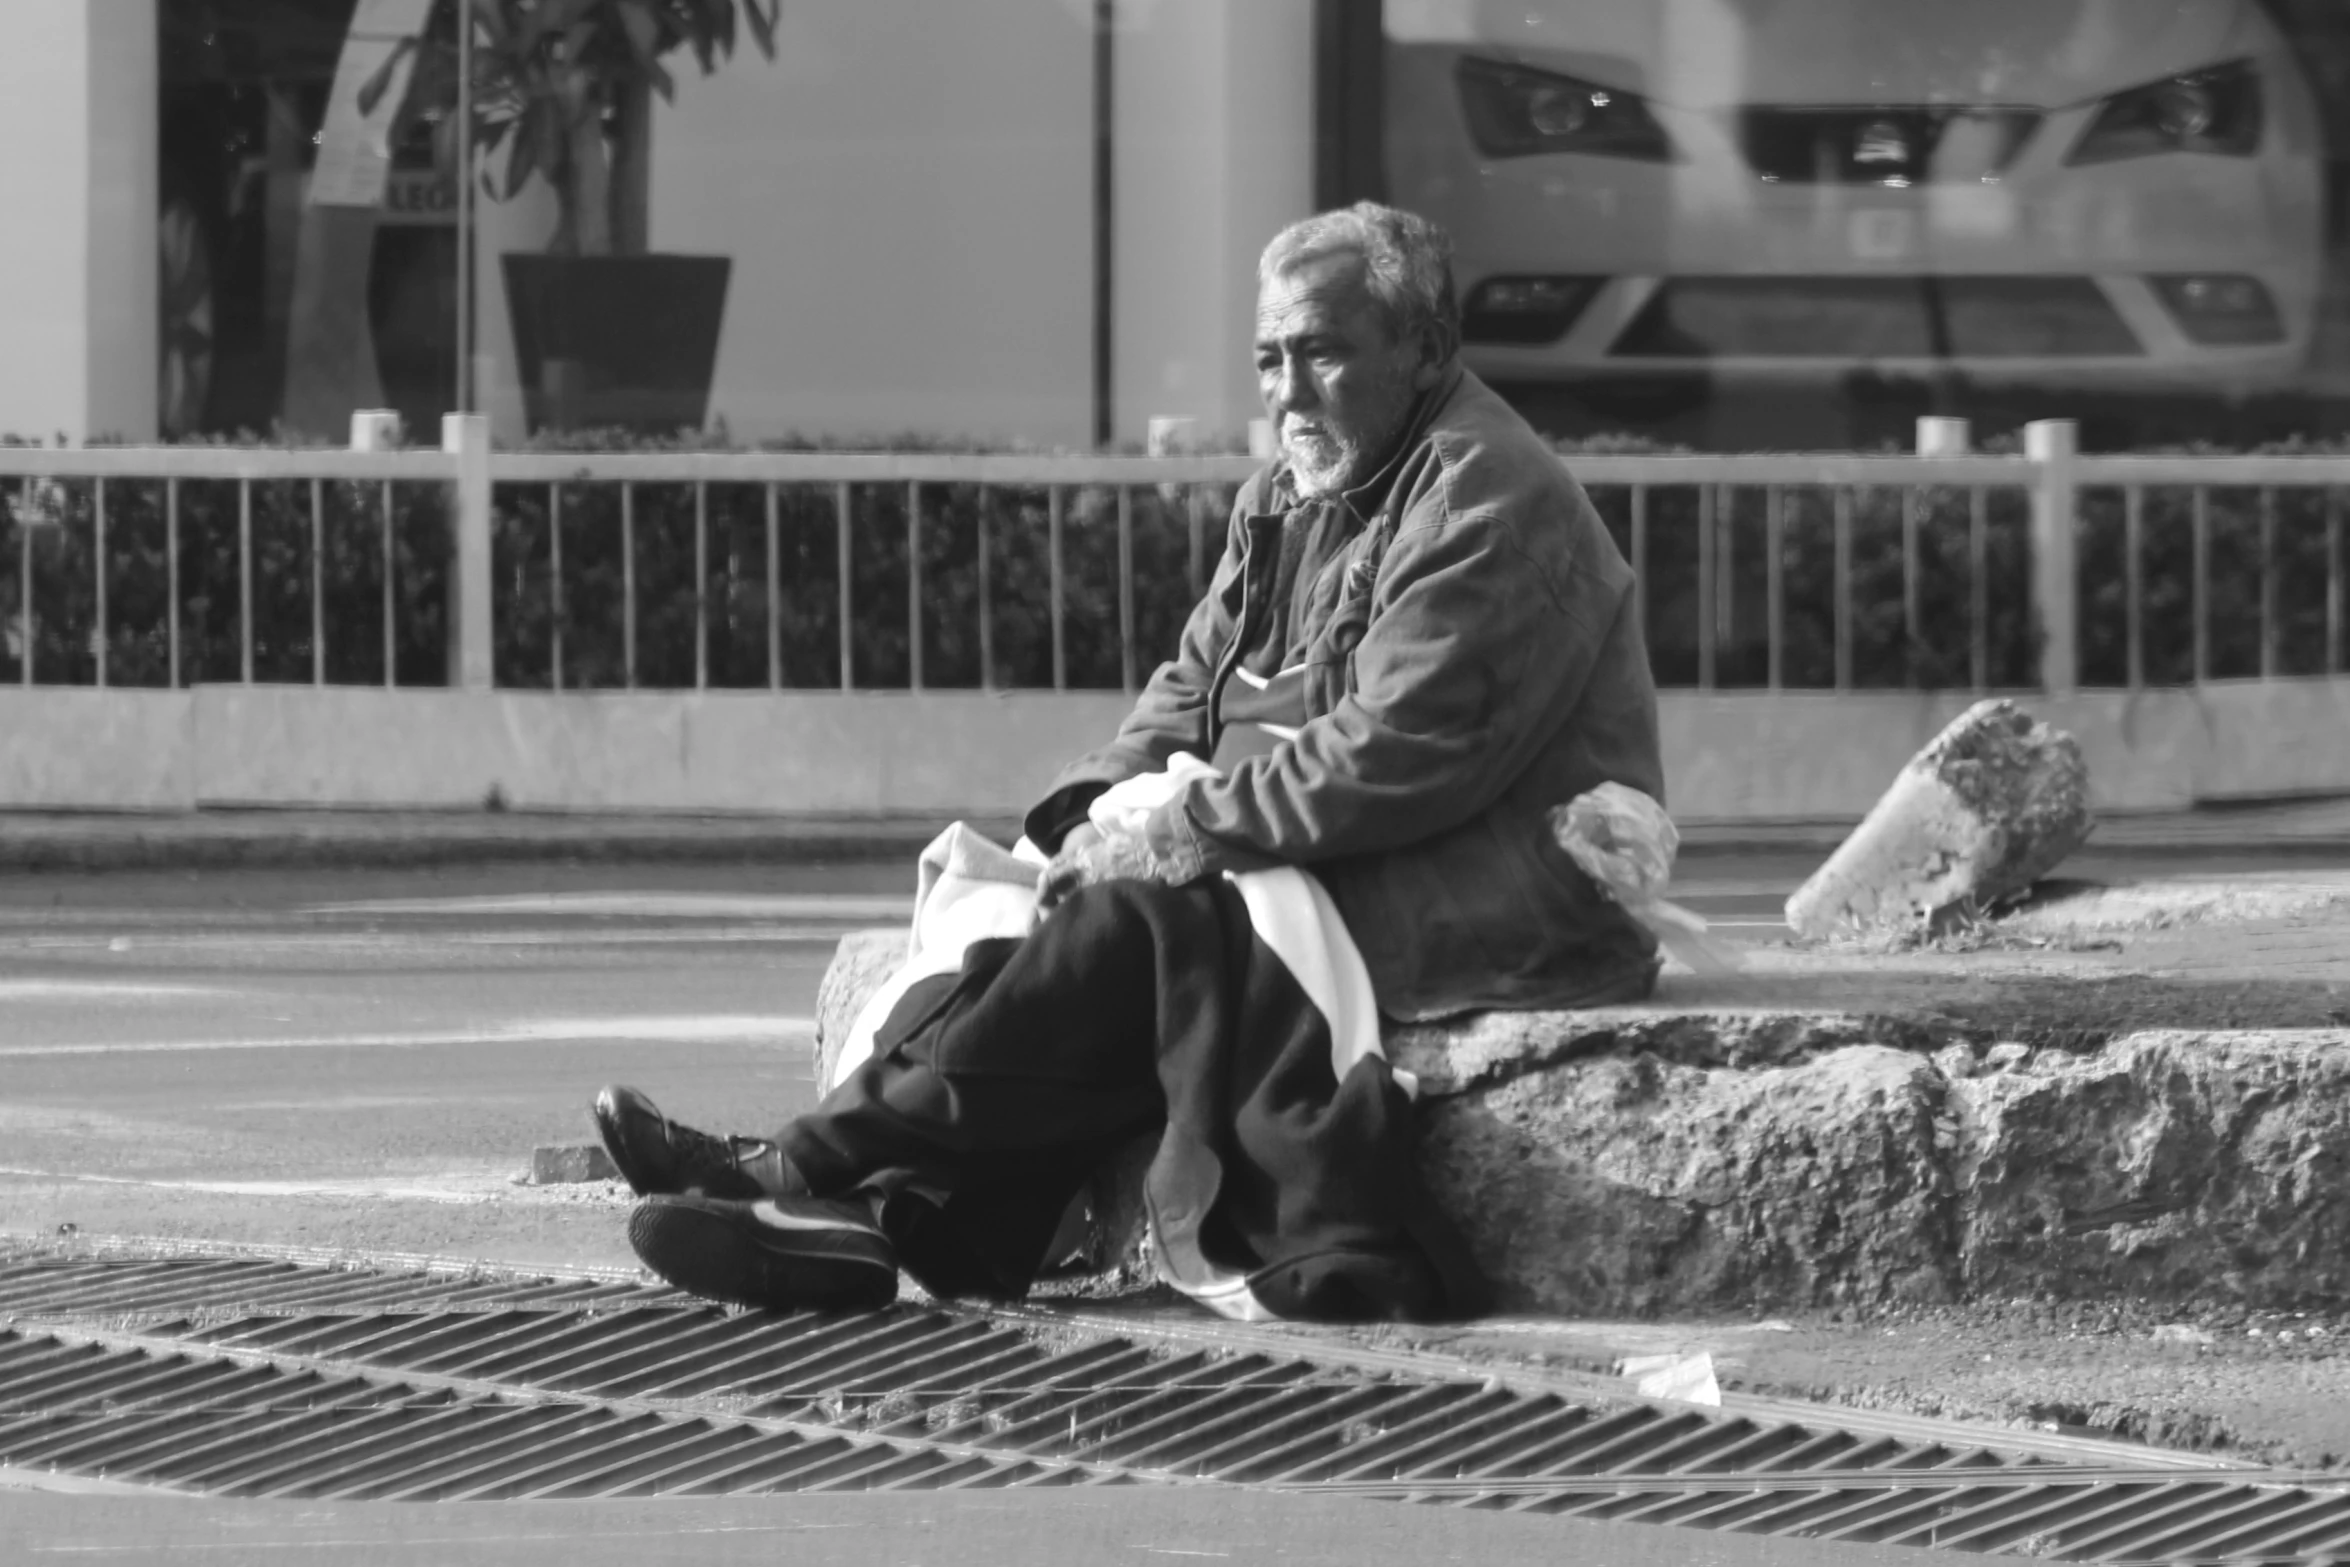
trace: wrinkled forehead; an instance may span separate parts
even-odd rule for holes
[[[1277,341],[1317,332],[1385,332],[1385,315],[1370,290],[1367,261],[1359,251],[1341,247],[1288,260],[1260,284],[1256,316],[1256,335],[1260,341]]]

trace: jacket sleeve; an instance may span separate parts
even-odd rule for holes
[[[1209,693],[1216,665],[1235,634],[1241,609],[1244,520],[1261,481],[1252,480],[1238,496],[1228,531],[1227,546],[1214,571],[1208,591],[1189,615],[1174,658],[1156,668],[1113,740],[1064,767],[1023,823],[1027,837],[1049,853],[1056,850],[1068,831],[1084,820],[1093,799],[1112,785],[1139,774],[1161,770],[1176,751],[1188,751],[1206,760],[1210,747]]]
[[[1304,863],[1390,849],[1444,832],[1489,807],[1545,745],[1588,683],[1610,628],[1617,596],[1600,582],[1574,580],[1572,560],[1533,558],[1500,517],[1475,514],[1406,527],[1391,544],[1359,643],[1352,649],[1353,689],[1288,742],[1218,778],[1196,782],[1152,816],[1147,836],[1187,876],[1260,867],[1269,862]]]

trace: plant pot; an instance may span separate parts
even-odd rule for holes
[[[534,430],[616,426],[653,434],[701,427],[706,414],[730,267],[730,258],[686,255],[570,256],[509,252],[501,256],[529,426]]]

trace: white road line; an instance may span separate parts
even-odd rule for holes
[[[488,1174],[392,1183],[378,1179],[291,1181],[229,1181],[144,1179],[0,1166],[0,1177],[170,1190],[217,1195],[273,1197],[308,1196],[378,1198],[473,1206],[492,1201],[517,1188],[511,1175]]]
[[[0,1002],[69,1000],[82,1003],[125,1002],[158,1002],[233,995],[238,992],[221,987],[193,986],[107,980],[0,980]]]
[[[534,915],[613,916],[660,918],[809,918],[911,920],[912,900],[904,895],[840,894],[755,894],[582,892],[468,896],[419,899],[391,899],[310,905],[303,912],[342,915]]]
[[[549,1043],[595,1043],[619,1041],[730,1045],[804,1041],[814,1034],[815,1022],[806,1016],[690,1015],[568,1019],[531,1019],[467,1029],[390,1033],[352,1033],[296,1036],[0,1046],[0,1058],[277,1049],[394,1048]]]

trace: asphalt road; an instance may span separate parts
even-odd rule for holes
[[[540,866],[433,872],[225,872],[19,877],[0,887],[0,1231],[169,1235],[456,1254],[524,1262],[628,1263],[616,1226],[584,1190],[516,1190],[533,1145],[588,1141],[584,1106],[600,1082],[637,1081],[683,1118],[714,1126],[765,1126],[811,1104],[812,1014],[818,979],[841,932],[905,917],[905,872],[891,865],[760,870]]]
[[[517,1188],[534,1145],[587,1142],[586,1101],[603,1081],[634,1082],[681,1119],[716,1129],[764,1130],[811,1104],[812,1023],[818,980],[840,933],[906,917],[911,876],[899,863],[788,867],[527,865],[410,871],[280,870],[20,875],[0,880],[0,1232],[153,1235],[462,1255],[507,1262],[633,1265],[619,1237],[620,1198],[603,1188]],[[1778,907],[1817,856],[1782,852],[1693,856],[1673,890],[1733,941],[1779,935]],[[2075,873],[2119,878],[2142,868],[2120,858],[2084,856]],[[2164,874],[2225,869],[2241,856],[2164,862]]]

